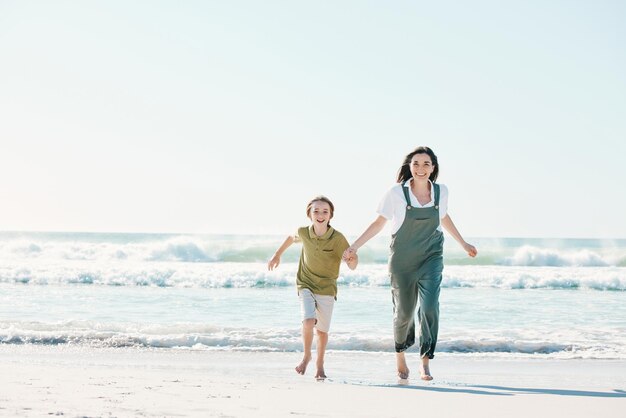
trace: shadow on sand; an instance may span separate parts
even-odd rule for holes
[[[564,396],[590,397],[611,398],[626,398],[626,390],[616,389],[610,392],[562,389],[526,388],[486,385],[468,385],[465,387],[451,387],[443,386],[441,387],[428,385],[426,386],[412,385],[405,381],[401,381],[396,385],[373,385],[379,387],[385,387],[447,393],[465,393],[477,395],[513,396],[519,394],[540,394]]]

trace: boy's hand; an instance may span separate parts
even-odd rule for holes
[[[276,255],[274,255],[270,260],[268,263],[268,270],[272,271],[273,270],[279,266],[280,262],[280,256]]]

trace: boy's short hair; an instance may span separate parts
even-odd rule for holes
[[[319,195],[312,199],[307,205],[306,210],[306,214],[309,219],[310,217],[310,211],[313,204],[314,203],[319,201],[327,203],[330,207],[330,217],[332,218],[334,214],[334,206],[332,202],[326,197],[322,195]]]

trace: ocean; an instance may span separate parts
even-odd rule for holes
[[[294,245],[284,254],[281,265],[273,272],[267,271],[267,261],[283,240],[282,236],[165,234],[0,232],[0,344],[20,344],[127,347],[173,350],[301,351],[299,304],[294,281],[301,247]],[[444,273],[440,301],[441,321],[437,353],[447,356],[495,356],[505,358],[626,359],[626,240],[566,239],[479,238],[467,240],[478,248],[479,256],[471,260],[450,237],[446,237],[444,252]],[[342,264],[328,350],[376,352],[393,352],[391,296],[387,272],[389,236],[378,236],[359,251],[360,264],[354,272]]]

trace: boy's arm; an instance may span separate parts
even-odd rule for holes
[[[277,250],[268,263],[268,270],[272,270],[278,267],[280,263],[280,258],[284,251],[297,240],[295,237],[290,235],[285,240],[283,243]]]

